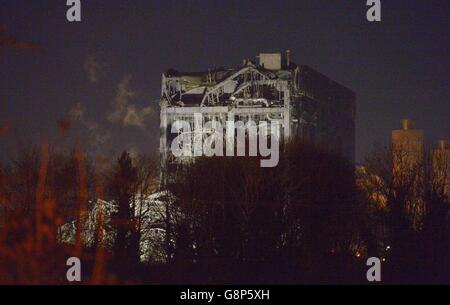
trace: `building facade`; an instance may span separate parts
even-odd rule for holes
[[[175,158],[170,151],[172,141],[178,134],[171,132],[174,122],[181,120],[189,123],[191,132],[195,133],[195,125],[199,123],[204,125],[209,121],[219,122],[224,127],[227,121],[239,121],[246,122],[251,120],[257,124],[261,122],[278,123],[280,127],[276,133],[280,140],[286,141],[291,137],[297,137],[326,148],[353,162],[355,149],[355,109],[356,97],[352,91],[307,66],[299,66],[291,61],[289,50],[284,57],[279,53],[260,53],[256,61],[244,60],[243,64],[236,68],[226,68],[214,69],[203,72],[181,72],[174,70],[169,70],[162,75],[160,111],[160,152],[162,168],[170,170],[171,166],[177,166],[183,158]],[[193,135],[203,137],[207,135]],[[201,114],[201,119],[197,114]]]
[[[444,194],[448,198],[450,199],[450,141],[443,139],[439,140],[437,145],[431,152],[432,172],[432,176],[433,180],[432,182],[436,192],[440,194]]]

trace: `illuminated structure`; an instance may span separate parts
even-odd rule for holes
[[[397,196],[406,196],[409,198],[401,198],[407,202],[407,209],[413,220],[414,224],[419,224],[424,214],[423,190],[424,176],[424,135],[423,130],[415,128],[413,120],[404,119],[400,121],[402,129],[392,131],[392,155],[393,177],[393,183],[398,193]]]
[[[226,121],[253,121],[257,124],[261,121],[277,121],[280,125],[279,138],[284,141],[294,136],[324,147],[340,155],[353,162],[355,146],[355,94],[350,90],[335,82],[307,66],[299,66],[291,61],[289,50],[284,58],[280,53],[264,53],[257,55],[258,61],[244,60],[242,66],[235,68],[227,68],[211,69],[205,72],[181,72],[174,70],[169,70],[162,75],[160,125],[160,152],[164,185],[164,172],[180,165],[180,159],[173,156],[170,152],[170,144],[177,135],[171,133],[173,123],[178,120],[188,121],[194,131],[195,119],[194,113],[202,113],[202,125],[209,121],[218,121],[222,126],[226,126]]]
[[[431,151],[432,171],[433,186],[436,192],[440,194],[444,194],[448,198],[450,198],[450,142],[446,140],[439,140],[437,147]]]
[[[424,147],[424,134],[422,129],[415,129],[414,122],[408,119],[404,119],[400,121],[402,129],[392,131],[392,142],[393,164],[394,177],[397,177],[398,179],[405,178],[406,175],[412,172],[416,172],[417,168],[423,167]]]

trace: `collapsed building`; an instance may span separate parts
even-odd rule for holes
[[[170,144],[177,135],[171,132],[173,123],[178,120],[189,122],[191,130],[195,130],[196,118],[195,114],[201,114],[204,121],[219,121],[224,127],[228,121],[278,122],[281,127],[278,136],[285,142],[291,137],[297,137],[324,147],[353,162],[355,146],[355,93],[307,66],[299,66],[290,61],[290,55],[288,51],[283,59],[280,53],[266,54],[259,54],[257,63],[246,59],[240,67],[212,69],[205,72],[179,72],[171,69],[162,75],[160,126],[161,181],[163,189],[168,177],[167,173],[184,161],[170,153]],[[176,199],[170,191],[165,190],[148,195],[135,194],[129,204],[141,224],[139,230],[140,236],[139,245],[141,261],[165,261],[165,231],[167,224],[172,225],[183,216],[176,209],[170,220],[164,218],[167,206],[172,204]],[[101,243],[108,248],[112,248],[116,234],[114,230],[108,231],[104,228],[111,227],[111,216],[118,211],[115,202],[98,199],[90,203],[90,209],[82,216],[84,225],[82,237],[86,246],[95,246],[99,214],[103,220]],[[71,244],[75,243],[77,227],[80,217],[64,223],[58,230],[58,241]]]
[[[227,121],[237,121],[246,122],[251,120],[257,124],[262,121],[279,123],[280,127],[278,135],[282,141],[286,141],[291,137],[297,137],[325,148],[342,156],[352,162],[354,161],[355,143],[355,108],[356,98],[354,92],[307,66],[298,65],[291,61],[289,50],[284,57],[281,53],[260,53],[256,61],[244,60],[241,66],[234,68],[226,68],[210,69],[204,72],[181,72],[171,69],[162,75],[160,123],[160,153],[162,168],[162,178],[164,182],[164,172],[179,164],[181,160],[170,153],[170,144],[177,134],[172,134],[172,125],[179,120],[189,122],[193,131],[197,114],[201,114],[202,123],[209,121],[219,121],[223,127]]]

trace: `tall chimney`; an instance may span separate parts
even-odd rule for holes
[[[286,50],[286,63],[288,69],[290,66],[290,50]]]
[[[450,142],[444,139],[442,139],[438,141],[438,149],[443,150],[445,150],[450,149]]]
[[[401,122],[401,126],[403,130],[415,129],[414,128],[414,121],[413,121],[409,119],[402,119]]]

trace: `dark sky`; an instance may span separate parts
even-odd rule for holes
[[[170,68],[182,70],[204,70],[210,67],[239,65],[244,58],[252,58],[260,52],[291,50],[295,63],[308,65],[353,90],[357,93],[356,155],[358,161],[375,144],[389,141],[390,131],[399,126],[399,120],[405,116],[415,119],[418,126],[424,129],[427,140],[431,142],[450,135],[449,66],[449,1],[382,0],[382,22],[370,23],[366,20],[366,0],[296,0],[292,1],[244,0],[178,0],[174,1],[134,0],[82,0],[82,21],[74,24],[66,21],[66,0],[35,1],[15,0],[0,0],[0,145],[2,154],[13,154],[18,140],[37,143],[46,139],[57,145],[72,143],[79,136],[88,150],[110,154],[126,149],[152,153],[159,145],[159,127],[158,103],[161,73]],[[72,123],[64,138],[58,136],[57,120],[71,116]],[[124,118],[120,116],[131,111],[139,116]]]

